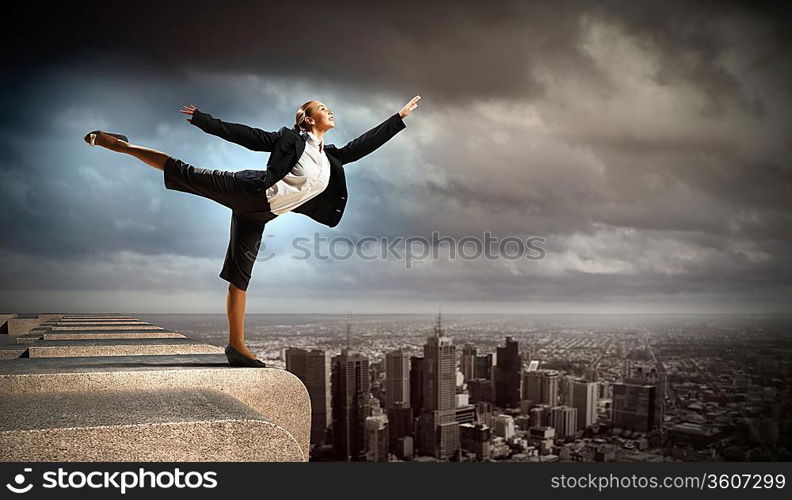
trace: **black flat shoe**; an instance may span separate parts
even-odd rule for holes
[[[97,130],[87,133],[84,139],[86,143],[93,147],[95,146],[95,140],[99,133],[104,133],[114,137],[125,142],[129,142],[127,137],[123,135]]]
[[[257,359],[252,359],[245,356],[229,345],[225,346],[225,353],[230,365],[233,366],[254,367],[265,368],[267,364]]]

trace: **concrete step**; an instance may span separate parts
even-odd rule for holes
[[[39,340],[43,339],[43,333],[32,333],[28,334],[22,335],[15,337],[17,344],[29,344]]]
[[[121,391],[18,394],[4,395],[0,412],[0,461],[46,462],[59,461],[189,461],[303,461],[301,446],[287,430],[265,418],[251,407],[222,392],[205,388],[187,391],[175,389],[145,389]]]
[[[28,345],[29,358],[60,357],[111,356],[157,355],[202,354],[223,353],[223,348],[214,346],[188,338],[162,338],[158,339],[106,339],[66,340],[38,340]]]
[[[14,359],[25,355],[27,350],[27,346],[16,344],[0,344],[0,360]]]
[[[65,318],[59,318],[57,321],[65,323],[97,322],[116,322],[139,321],[143,321],[138,318],[128,317],[117,317],[95,318]]]
[[[105,314],[64,314],[61,319],[67,320],[70,319],[78,319],[82,320],[87,319],[132,319],[130,316],[118,313],[107,313]]]
[[[48,322],[32,328],[30,332],[43,330],[62,329],[116,329],[150,327],[163,328],[158,325],[153,325],[147,322],[140,321],[136,322]]]
[[[5,334],[15,337],[29,333],[31,329],[50,321],[56,321],[64,315],[59,313],[55,314],[51,313],[38,314],[22,313],[23,314],[5,315],[1,315],[5,318],[0,322],[0,334]]]
[[[13,336],[18,336],[26,334],[40,323],[38,318],[25,318],[15,317],[7,320],[3,329],[3,333]]]
[[[223,354],[190,355],[126,356],[54,358],[24,358],[7,360],[0,364],[0,408],[15,407],[17,404],[5,404],[12,395],[32,395],[38,409],[56,409],[57,405],[46,402],[46,393],[90,393],[95,395],[120,391],[175,391],[190,394],[198,390],[214,390],[234,398],[251,408],[265,420],[278,426],[294,437],[300,448],[300,460],[308,460],[311,406],[308,394],[302,382],[292,374],[280,369],[240,368],[230,367]],[[165,443],[183,434],[166,434],[160,429],[155,440],[161,450]],[[0,450],[11,448],[19,449],[22,443],[0,436]],[[255,442],[245,430],[245,439],[236,439],[234,446],[244,449]],[[201,439],[211,440],[211,432],[206,432]],[[50,435],[44,430],[40,430],[39,438]],[[88,436],[82,445],[90,449]],[[2,422],[12,422],[6,417],[2,417]],[[58,460],[68,461],[73,459],[66,457]]]
[[[71,340],[94,339],[126,339],[149,338],[153,339],[160,338],[185,338],[185,336],[179,333],[167,330],[132,330],[118,331],[96,330],[85,329],[87,330],[48,332],[42,334],[43,340]]]
[[[111,330],[115,331],[130,330],[165,330],[162,327],[148,324],[135,324],[131,325],[92,325],[88,326],[84,325],[68,326],[51,326],[45,327],[54,332],[61,331],[71,331],[82,330],[89,328],[92,330]]]
[[[18,314],[9,314],[3,313],[5,314],[0,314],[0,334],[8,334],[8,327],[7,322],[9,319],[16,318]]]

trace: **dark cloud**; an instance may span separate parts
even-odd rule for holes
[[[550,64],[558,73],[593,69],[590,60],[578,51],[581,19],[590,16],[617,23],[661,52],[665,61],[657,77],[660,81],[691,80],[706,88],[716,106],[718,98],[739,95],[739,84],[714,62],[724,46],[724,33],[716,21],[733,17],[759,20],[775,39],[788,37],[788,20],[774,11],[723,2],[666,2],[649,6],[632,2],[533,2],[511,1],[485,5],[478,2],[386,2],[373,7],[367,2],[228,2],[220,6],[215,2],[90,2],[54,4],[52,8],[21,7],[29,11],[9,17],[3,56],[29,71],[55,61],[72,63],[88,60],[110,72],[121,66],[154,65],[163,73],[177,74],[184,68],[278,74],[311,79],[327,79],[361,88],[396,89],[419,89],[439,101],[453,102],[460,97],[500,96],[541,97],[545,89],[535,76],[535,63]],[[767,64],[783,54],[778,46],[770,46],[758,64]]]

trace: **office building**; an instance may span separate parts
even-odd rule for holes
[[[644,385],[621,383],[617,383],[613,385],[612,410],[612,421],[613,427],[641,432],[648,432],[653,429],[656,423],[655,417],[656,397],[656,387],[652,385]]]
[[[332,414],[333,446],[339,460],[346,461],[364,461],[366,457],[366,419],[370,413],[370,388],[368,358],[344,348],[340,355],[332,357],[331,385],[332,401]]]
[[[310,442],[317,445],[324,444],[327,438],[328,411],[330,407],[330,365],[328,356],[321,350],[308,350],[297,348],[289,348],[285,350],[286,370],[297,376],[303,383],[308,391],[311,403],[311,427]]]
[[[494,364],[494,359],[495,357],[492,353],[484,355],[477,355],[475,362],[474,378],[479,378],[483,379],[492,380],[492,371]]]
[[[387,462],[389,445],[388,421],[385,415],[367,417],[365,422],[366,438],[366,460],[370,462]]]
[[[386,400],[385,409],[393,408],[396,403],[404,403],[410,407],[410,358],[408,354],[400,348],[399,349],[386,353],[385,362],[386,390],[385,391]]]
[[[502,414],[495,417],[494,422],[494,434],[503,438],[506,440],[510,439],[515,433],[515,426],[513,417],[509,415]]]
[[[520,391],[522,363],[518,348],[518,342],[514,340],[510,337],[506,337],[505,347],[497,347],[497,363],[494,369],[495,398],[495,402],[499,407],[508,408],[518,407],[520,403]]]
[[[410,389],[410,405],[413,409],[414,415],[417,416],[422,410],[424,406],[423,390],[424,378],[424,358],[419,356],[412,356],[410,359],[410,373],[409,377]]]
[[[462,349],[461,362],[461,369],[464,379],[466,382],[476,378],[476,365],[477,351],[476,347],[471,344],[465,344]]]
[[[420,428],[418,444],[420,454],[433,456],[439,459],[452,459],[457,457],[459,452],[459,425],[456,419],[455,395],[456,391],[456,354],[452,339],[444,334],[439,315],[433,336],[428,338],[424,346],[423,401],[423,410],[420,416]]]
[[[564,406],[557,406],[552,408],[551,407],[550,419],[552,427],[555,429],[556,438],[563,438],[575,434],[577,431],[577,409],[572,407]]]
[[[460,430],[461,448],[469,452],[475,453],[477,460],[484,460],[490,458],[492,453],[491,446],[491,429],[487,425],[466,423],[460,425]]]
[[[492,393],[492,384],[489,379],[481,378],[476,378],[468,381],[467,386],[470,402],[474,404],[480,402],[493,402]]]
[[[572,385],[572,406],[577,409],[577,425],[578,429],[584,429],[596,422],[597,418],[597,406],[598,398],[597,396],[598,390],[596,382],[575,381]]]
[[[523,394],[522,399],[531,401],[537,404],[546,404],[551,406],[556,406],[559,398],[559,386],[560,376],[558,372],[553,370],[536,370],[534,371],[526,371],[523,375]]]

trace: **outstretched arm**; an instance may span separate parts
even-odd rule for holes
[[[417,107],[417,102],[422,98],[419,96],[415,96],[398,112],[376,127],[368,131],[359,137],[353,140],[339,150],[339,158],[343,164],[354,162],[376,150],[389,140],[397,133],[406,127],[403,120]]]
[[[186,121],[196,126],[205,132],[222,138],[226,140],[240,145],[248,149],[255,151],[260,151],[271,152],[279,138],[278,132],[268,132],[241,124],[224,122],[198,110],[194,105],[185,106],[179,111],[190,116]]]

